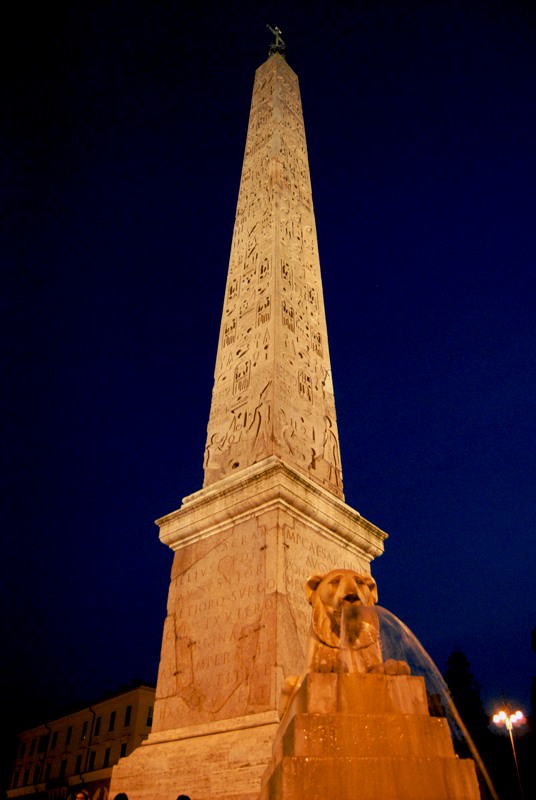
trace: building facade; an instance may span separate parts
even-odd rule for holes
[[[106,800],[113,766],[122,758],[130,754],[149,734],[152,724],[155,691],[153,686],[143,684],[105,698],[87,707],[20,733],[17,754],[7,798],[37,798],[49,800],[64,800],[74,796],[77,790],[85,788],[93,800]]]

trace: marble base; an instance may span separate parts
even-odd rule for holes
[[[406,676],[309,674],[290,704],[274,741],[272,762],[264,776],[260,800],[369,800],[476,800],[480,798],[474,763],[468,759],[461,760],[455,754],[446,719],[429,716],[423,678]]]

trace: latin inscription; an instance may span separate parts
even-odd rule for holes
[[[180,696],[187,709],[184,724],[188,722],[188,713],[192,720],[202,714],[212,715],[222,713],[245,714],[269,704],[271,672],[267,665],[269,650],[268,642],[273,638],[270,620],[275,613],[276,583],[266,572],[266,529],[251,520],[221,539],[213,549],[188,568],[174,576],[171,587],[159,675],[159,697]]]

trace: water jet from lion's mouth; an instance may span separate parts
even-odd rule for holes
[[[352,670],[352,661],[350,649],[351,645],[348,621],[349,612],[353,612],[352,616],[355,616],[355,607],[351,604],[343,604],[341,611],[340,630],[341,661],[344,671],[351,672]]]
[[[383,607],[375,605],[374,610],[378,618],[381,653],[384,662],[390,659],[405,661],[409,665],[412,675],[424,678],[431,714],[446,717],[457,754],[461,758],[471,757],[476,764],[482,800],[499,800],[498,796],[485,766],[453,702],[448,688],[437,666],[415,635],[400,619]]]

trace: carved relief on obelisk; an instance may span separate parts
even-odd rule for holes
[[[256,74],[234,230],[218,350],[205,457],[205,486],[274,454],[342,498],[342,477],[316,232],[306,144],[297,76],[279,54],[274,55],[258,69]]]

